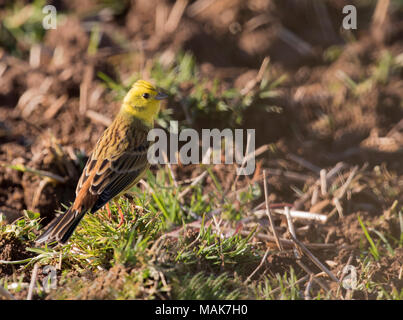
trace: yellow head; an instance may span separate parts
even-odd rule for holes
[[[159,111],[160,107],[160,100],[167,98],[166,94],[158,92],[152,84],[143,80],[139,80],[134,83],[132,87],[126,95],[124,99],[122,104],[121,111],[129,114],[146,122],[147,124],[152,125],[154,119],[157,115]]]

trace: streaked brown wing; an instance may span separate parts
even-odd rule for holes
[[[110,200],[124,191],[133,184],[133,182],[137,180],[148,167],[147,154],[148,147],[145,151],[132,152],[128,152],[124,154],[119,158],[113,161],[109,161],[108,168],[104,170],[101,174],[96,174],[89,190],[91,194],[98,194],[99,196],[97,201],[92,209],[93,213],[94,212],[103,206]]]
[[[113,198],[118,195],[132,185],[135,180],[140,178],[141,174],[148,168],[147,153],[150,144],[147,140],[147,131],[141,128],[119,128],[127,134],[114,141],[108,141],[116,130],[113,125],[105,131],[105,132],[98,142],[96,147],[86,164],[76,189],[77,201],[83,204],[87,203],[86,207],[94,212],[100,208]],[[87,202],[85,198],[94,200]]]

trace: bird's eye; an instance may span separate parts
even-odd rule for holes
[[[146,99],[147,99],[151,96],[147,93],[144,93],[142,96]]]

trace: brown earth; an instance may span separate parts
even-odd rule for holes
[[[157,53],[187,50],[194,54],[203,76],[222,79],[224,86],[244,87],[249,80],[255,77],[264,57],[269,56],[273,74],[278,75],[287,72],[292,76],[280,87],[281,95],[268,100],[267,104],[282,107],[282,113],[268,113],[253,105],[245,114],[242,128],[256,128],[257,146],[273,142],[279,153],[260,157],[262,167],[295,171],[315,179],[311,171],[289,160],[286,155],[292,153],[322,168],[332,168],[341,160],[350,168],[359,164],[360,176],[354,188],[342,203],[345,210],[345,219],[333,219],[326,225],[311,225],[304,240],[351,246],[338,252],[317,252],[321,260],[333,260],[336,265],[332,271],[340,272],[352,252],[359,247],[362,231],[357,219],[358,214],[368,223],[397,237],[399,233],[397,217],[387,213],[395,199],[402,206],[403,109],[402,105],[403,89],[402,70],[389,75],[388,83],[375,83],[372,89],[355,96],[340,80],[340,70],[358,83],[370,76],[370,72],[385,50],[395,55],[403,52],[403,11],[392,12],[380,30],[370,31],[373,8],[365,6],[360,12],[357,31],[350,33],[338,30],[342,17],[341,8],[349,2],[342,0],[328,1],[324,7],[309,1],[221,1],[204,9],[190,5],[172,32],[162,32],[156,25],[156,7],[167,13],[172,7],[172,1],[138,0],[118,14],[99,14],[83,19],[78,16],[95,8],[95,1],[55,1],[56,7],[72,10],[65,24],[47,32],[41,47],[41,64],[36,68],[28,63],[28,50],[21,59],[12,56],[0,47],[0,62],[6,66],[0,82],[0,164],[20,165],[52,173],[58,177],[45,184],[42,178],[28,172],[20,172],[5,166],[0,166],[0,210],[10,222],[20,216],[23,209],[39,211],[46,224],[57,210],[74,199],[74,188],[86,158],[105,127],[105,120],[94,117],[91,110],[111,120],[120,105],[108,95],[97,75],[100,71],[115,79],[128,77],[134,71],[147,70],[147,62]],[[373,276],[400,290],[403,286],[398,276],[403,260],[402,252],[399,248],[394,259],[382,258]],[[290,181],[282,175],[272,175],[270,179],[271,202],[292,202],[296,200]],[[0,260],[16,260],[27,257],[19,240],[4,240],[0,241]],[[98,52],[90,57],[87,53],[90,36],[89,22],[101,22],[103,30]],[[292,32],[309,47],[301,52],[284,41],[280,27]],[[227,191],[231,188],[234,177],[233,170],[216,166],[214,170]],[[201,173],[197,168],[174,166],[178,180],[194,177]],[[331,45],[342,45],[341,55],[330,63],[322,55]],[[289,259],[270,255],[269,262],[277,271],[290,264]],[[101,282],[86,293],[86,298],[104,298]],[[176,120],[186,118],[172,96],[166,106],[174,108]],[[327,213],[332,210],[331,199],[323,198],[329,203],[316,211]],[[215,123],[209,119],[199,119],[198,128]],[[11,274],[12,266],[0,266],[0,274]],[[251,180],[241,178],[237,188],[250,184]],[[117,44],[116,33],[128,39],[122,44]],[[206,192],[213,187],[209,177],[205,182]],[[291,181],[301,189],[306,181]],[[345,169],[342,174],[345,182],[350,171]],[[302,209],[312,209],[307,200]],[[320,17],[325,11],[328,25]],[[346,38],[354,36],[357,41],[347,42]],[[395,196],[386,197],[389,189]],[[135,52],[130,56],[123,56],[129,51]],[[279,228],[284,223],[278,219]]]

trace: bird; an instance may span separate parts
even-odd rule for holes
[[[43,243],[58,243],[63,244],[67,242],[86,213],[94,213],[105,205],[110,217],[109,201],[117,199],[136,184],[142,177],[150,166],[147,158],[147,154],[150,144],[147,138],[148,132],[153,128],[154,120],[159,112],[161,100],[166,99],[168,95],[156,89],[150,82],[143,80],[138,80],[132,86],[124,98],[119,111],[111,125],[106,129],[98,140],[85,166],[77,184],[75,200],[67,211],[53,219],[43,234],[38,237],[35,242],[39,245]],[[120,226],[123,221],[123,214],[119,206],[119,214],[121,218]]]

